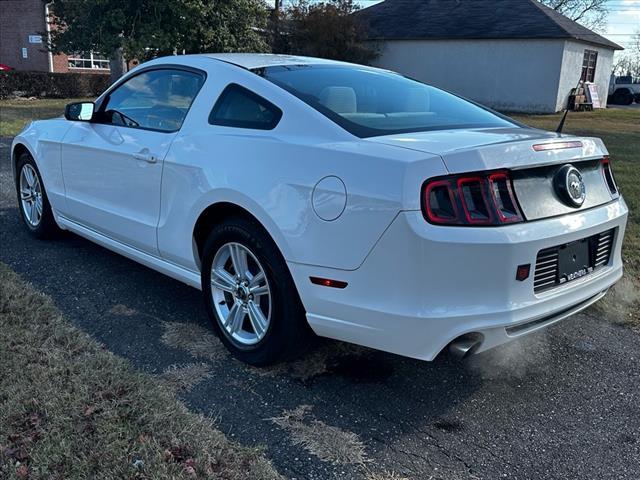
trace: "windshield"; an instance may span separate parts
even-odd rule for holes
[[[333,65],[290,65],[261,68],[253,71],[290,92],[356,136],[367,137],[421,131],[469,128],[512,127],[517,125],[501,116],[452,94],[391,72],[370,69],[365,67]]]

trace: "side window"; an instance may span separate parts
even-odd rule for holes
[[[209,123],[215,125],[242,128],[268,130],[275,128],[282,116],[282,111],[270,102],[247,89],[237,84],[230,84],[224,90],[216,102],[209,116]]]
[[[150,129],[168,132],[173,132],[179,130],[192,103],[204,82],[204,76],[197,73],[173,69],[161,69],[144,72],[129,79],[110,94],[102,110],[105,123],[130,127]]]

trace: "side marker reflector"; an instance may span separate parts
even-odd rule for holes
[[[348,284],[347,282],[330,279],[317,277],[310,277],[310,281],[314,284],[332,288],[345,289]]]
[[[530,273],[530,264],[525,264],[523,265],[519,265],[517,268],[516,276],[516,280],[520,281],[524,281],[525,280],[529,277]]]

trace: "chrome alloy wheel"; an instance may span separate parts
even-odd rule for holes
[[[32,165],[27,163],[23,165],[20,174],[19,184],[20,194],[20,201],[23,214],[29,224],[33,227],[38,227],[41,221],[43,213],[43,201],[42,190],[40,182],[36,172]]]
[[[211,274],[211,280],[213,303],[222,327],[230,337],[242,346],[254,345],[264,338],[270,324],[272,301],[269,284],[262,266],[253,253],[246,247],[238,243],[226,243],[217,251],[212,263]]]

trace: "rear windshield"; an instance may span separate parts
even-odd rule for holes
[[[501,116],[452,94],[394,73],[354,66],[328,65],[291,65],[268,67],[253,71],[293,94],[356,136],[365,137],[423,131],[469,128],[512,127],[516,124]]]

